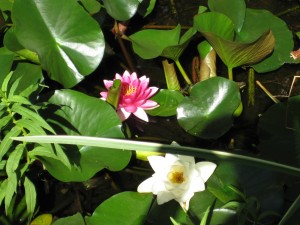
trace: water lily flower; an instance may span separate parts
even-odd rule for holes
[[[148,122],[148,117],[145,110],[150,110],[155,108],[159,106],[155,101],[148,99],[151,97],[158,91],[158,87],[148,87],[149,83],[149,79],[145,76],[138,78],[135,72],[131,74],[127,71],[125,71],[122,76],[117,73],[114,80],[118,79],[121,80],[121,85],[122,85],[117,108],[117,112],[121,120],[124,121],[132,114],[144,121]],[[113,85],[113,80],[104,80],[104,84],[107,90]],[[107,98],[108,92],[101,92],[102,99],[106,100]]]
[[[138,187],[138,192],[143,193],[147,193],[151,192],[157,196],[157,202],[159,205],[167,202],[173,199],[180,203],[181,207],[186,211],[188,210],[189,206],[189,201],[193,196],[195,192],[205,191],[205,183],[213,173],[216,167],[215,163],[204,161],[196,163],[194,157],[180,155],[166,154],[165,157],[161,156],[149,156],[148,158],[149,162],[155,173],[149,178],[141,183]]]

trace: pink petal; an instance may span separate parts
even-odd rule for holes
[[[139,109],[134,105],[127,105],[129,106],[125,106],[124,108],[127,112],[132,113],[137,113],[135,112]]]
[[[133,113],[135,116],[146,122],[150,121],[148,119],[148,117],[146,113],[142,108],[138,107],[136,111],[136,112]]]
[[[118,73],[115,75],[115,79],[118,79],[122,81],[123,79],[123,77],[119,74]]]
[[[149,110],[159,107],[159,105],[157,104],[158,103],[152,100],[147,100],[144,104],[140,105],[141,108]]]
[[[107,98],[108,92],[100,92],[100,94],[102,97],[103,98],[106,100]]]
[[[130,113],[125,110],[123,109],[125,108],[119,108],[121,109],[117,110],[117,113],[119,117],[121,120],[122,121],[126,120],[131,114],[132,113]]]
[[[113,85],[113,81],[109,80],[105,80],[103,81],[105,86],[107,90]]]
[[[134,71],[130,76],[131,81],[136,80],[138,80],[137,75]]]

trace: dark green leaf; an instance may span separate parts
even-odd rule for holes
[[[34,213],[36,204],[36,199],[37,195],[36,194],[36,190],[34,184],[26,177],[25,176],[24,184],[25,192],[25,196],[27,208],[27,212],[29,215],[29,221],[30,221]]]
[[[9,176],[15,172],[18,167],[24,151],[24,147],[23,144],[19,144],[10,154],[7,161],[6,166],[6,172],[8,176]]]
[[[14,104],[12,108],[12,111],[17,113],[23,116],[23,118],[27,118],[32,120],[34,121],[42,127],[51,132],[51,133],[55,133],[55,132],[51,126],[36,112],[31,110],[31,109],[26,108],[18,104]]]
[[[132,16],[133,17],[137,10],[140,3],[139,0],[113,0],[115,1],[107,0],[103,0],[104,6],[108,14],[116,20],[123,21],[129,20]]]
[[[168,90],[161,89],[155,96],[150,99],[156,102],[160,105],[158,108],[152,110],[148,110],[147,112],[149,115],[156,116],[172,116],[177,114],[177,112],[176,111],[178,106],[183,99],[184,97],[182,93],[180,91]]]
[[[102,58],[104,51],[104,42],[103,35],[97,22],[89,16],[79,4],[73,0],[45,0],[41,1],[37,0],[30,0],[26,1],[20,0],[15,0],[12,12],[12,18],[15,26],[15,30],[18,41],[26,48],[38,53],[42,66],[48,71],[51,78],[61,83],[66,87],[72,87],[83,79],[83,76],[87,75],[94,71],[98,66]]]
[[[115,195],[102,203],[101,205],[97,207],[91,217],[87,217],[86,220],[88,225],[100,225],[98,224],[113,225],[119,224],[126,225],[140,225],[144,223],[152,201],[152,194],[142,194],[134,192],[122,192],[122,193]]]
[[[7,182],[7,186],[5,196],[5,201],[4,199],[5,205],[5,212],[8,213],[8,211],[11,205],[13,197],[16,192],[17,188],[18,180],[16,173],[13,173],[8,176]]]
[[[206,12],[208,13],[203,13],[195,16],[194,19],[194,25],[195,29],[201,32],[209,32],[213,33],[217,35],[224,40],[233,41],[234,37],[234,25],[230,19],[228,17],[221,13],[213,12]]]
[[[232,127],[233,121],[233,113],[241,102],[239,89],[236,83],[227,79],[220,77],[214,77],[203,81],[193,86],[190,92],[190,96],[185,97],[179,105],[177,109],[177,116],[179,124],[190,134],[204,138],[211,139],[220,137]]]
[[[6,180],[1,181],[0,186],[0,204],[2,204],[2,202],[6,195],[6,192],[8,184],[8,179],[4,179]]]
[[[80,0],[80,3],[81,1],[83,5],[86,10],[92,15],[100,11],[101,7],[100,3],[96,0]]]
[[[293,49],[294,44],[292,32],[288,28],[285,22],[268,11],[264,10],[251,9],[247,9],[245,21],[243,27],[241,31],[237,36],[241,41],[246,42],[252,41],[256,39],[263,33],[268,30],[271,30],[273,34],[276,41],[275,42],[274,52],[267,58],[261,62],[253,66],[256,71],[260,73],[276,70],[286,62],[291,62],[294,60],[290,57],[290,53]]]
[[[55,112],[47,111],[49,118],[61,128],[69,135],[74,134],[79,135],[98,136],[124,138],[121,128],[121,122],[116,112],[109,104],[102,100],[94,97],[91,97],[79,92],[71,90],[62,90],[60,91],[56,91],[54,95],[50,97],[49,102],[54,104],[59,107]],[[68,150],[67,154],[72,164],[71,170],[67,170],[61,162],[52,158],[43,157],[41,159],[50,173],[56,178],[63,181],[84,181],[90,178],[96,173],[104,168],[114,171],[122,170],[129,162],[131,157],[131,152],[126,151],[120,152],[116,150],[104,148],[86,147],[82,147],[78,150],[77,148]],[[90,122],[82,122],[83,119]]]
[[[27,98],[32,97],[34,97],[34,101],[36,96],[33,96],[34,92],[38,90],[39,86],[43,79],[43,76],[41,67],[39,66],[27,63],[19,63],[13,74],[13,75],[9,83],[10,88],[9,91],[9,96],[15,95],[19,95]],[[12,87],[15,85],[14,89]]]
[[[79,213],[77,213],[73,215],[68,217],[61,218],[57,220],[53,223],[51,224],[54,225],[85,225],[84,219],[83,218],[81,214]]]
[[[246,5],[244,0],[209,0],[208,3],[209,9],[212,11],[221,13],[225,15],[232,20],[233,23],[236,31],[240,31],[242,28],[245,18]]]
[[[260,61],[272,52],[275,44],[275,40],[273,35],[270,31],[265,33],[255,40],[250,41],[246,42],[238,42],[233,40],[233,36],[234,32],[232,28],[232,24],[228,18],[226,21],[226,16],[218,13],[204,13],[196,16],[194,21],[197,28],[205,37],[209,42],[215,50],[224,63],[230,68],[234,68],[243,65],[256,63]],[[210,20],[214,20],[215,24]],[[216,15],[216,18],[212,17]]]
[[[1,48],[0,49],[0,87],[6,75],[10,72],[14,57],[15,57],[15,53],[12,52],[7,49],[8,48],[3,47]]]
[[[13,127],[5,136],[2,140],[0,146],[0,161],[1,161],[3,156],[5,155],[12,145],[13,139],[12,141],[11,137],[15,137],[19,135],[21,132],[21,130],[17,127]]]
[[[258,147],[260,151],[260,156],[265,159],[272,160],[290,165],[299,167],[300,163],[300,132],[298,128],[298,119],[296,119],[300,117],[295,114],[299,107],[299,97],[297,96],[289,99],[288,103],[278,103],[272,106],[264,113],[260,119],[258,126],[258,132],[260,140]]]
[[[163,53],[164,49],[170,46],[175,46],[179,44],[181,26],[179,24],[177,27],[171,30],[157,30],[153,29],[143,30],[135,33],[129,36],[132,42],[134,52],[144,59],[150,59],[155,58],[159,56]]]

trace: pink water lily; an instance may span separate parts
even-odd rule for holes
[[[121,120],[124,121],[132,114],[144,121],[148,122],[148,117],[145,110],[150,110],[155,108],[159,106],[155,101],[149,99],[158,91],[158,87],[148,87],[149,83],[149,79],[145,76],[138,78],[135,72],[131,74],[127,71],[125,71],[122,76],[117,73],[114,80],[104,80],[104,84],[107,90],[113,85],[113,81],[117,79],[121,80],[121,85],[122,85],[117,108],[117,112]],[[107,99],[108,92],[101,92],[100,94],[103,100]]]

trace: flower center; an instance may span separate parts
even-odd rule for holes
[[[183,172],[175,171],[171,171],[173,172],[169,172],[168,175],[168,179],[169,179],[171,183],[180,184],[184,182],[185,180],[183,175],[185,174]]]
[[[137,90],[137,87],[127,84],[125,84],[122,89],[123,89],[122,91],[123,95],[127,96],[130,95],[135,94]]]

